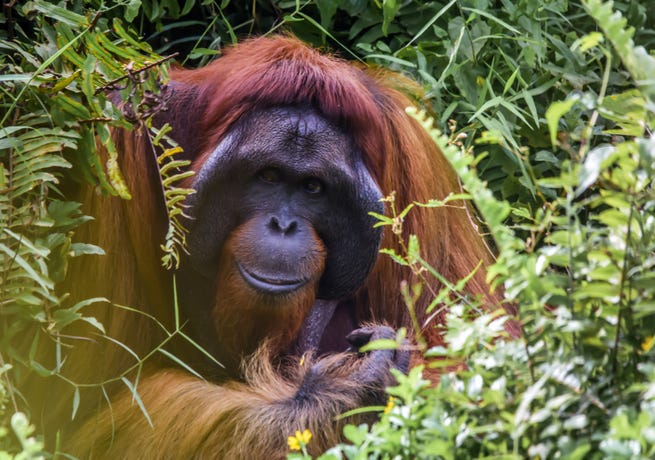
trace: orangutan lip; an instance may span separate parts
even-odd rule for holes
[[[284,294],[292,292],[305,284],[307,280],[301,279],[290,279],[270,278],[252,272],[247,269],[237,262],[237,265],[241,275],[248,284],[256,290],[271,294]]]

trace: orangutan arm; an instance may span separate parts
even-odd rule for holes
[[[407,353],[391,350],[379,350],[365,354],[343,353],[316,360],[304,359],[284,377],[271,364],[268,351],[263,347],[245,364],[246,383],[229,382],[223,385],[206,382],[180,370],[160,370],[142,378],[138,386],[138,393],[152,421],[152,427],[128,390],[112,400],[111,406],[89,421],[74,435],[75,453],[82,458],[131,459],[210,458],[214,459],[259,458],[283,458],[288,450],[287,438],[297,430],[309,429],[313,434],[309,452],[318,453],[339,441],[341,428],[334,417],[358,406],[384,403],[384,387],[393,383],[390,367],[407,368]],[[365,335],[372,330],[370,339],[380,338],[380,329],[388,337],[390,328],[361,328]],[[361,333],[353,342],[361,343]]]

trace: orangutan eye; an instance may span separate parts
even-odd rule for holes
[[[260,181],[273,184],[280,182],[281,178],[281,174],[277,169],[273,168],[267,168],[262,170],[257,173],[257,177]]]
[[[310,194],[319,194],[323,192],[324,186],[322,182],[316,178],[309,178],[303,181],[303,187],[306,192]]]

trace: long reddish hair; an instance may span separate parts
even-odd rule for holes
[[[117,131],[114,136],[122,171],[134,198],[130,201],[100,195],[90,188],[79,191],[85,214],[98,217],[78,231],[79,240],[100,245],[108,255],[83,257],[72,262],[65,290],[73,301],[102,296],[132,309],[116,308],[100,302],[85,309],[85,314],[97,318],[105,327],[109,340],[90,327],[68,332],[76,341],[65,368],[76,382],[103,382],[102,392],[93,388],[82,392],[78,420],[88,420],[72,439],[81,457],[124,458],[144,452],[188,458],[211,455],[237,459],[254,453],[269,458],[283,457],[286,452],[286,436],[299,428],[308,428],[317,436],[313,448],[318,452],[339,440],[340,426],[333,423],[335,415],[361,404],[360,385],[350,378],[360,359],[347,353],[350,365],[329,365],[328,384],[313,405],[288,407],[312,365],[297,366],[297,375],[282,375],[271,360],[280,351],[265,343],[246,364],[245,383],[233,382],[208,383],[180,370],[169,370],[170,362],[147,362],[137,390],[157,429],[152,429],[122,382],[110,383],[142,357],[148,356],[165,338],[152,318],[173,328],[172,274],[161,268],[160,245],[166,231],[166,216],[162,214],[161,185],[157,174],[148,174],[155,168],[152,148],[144,134]],[[397,74],[360,67],[309,48],[292,37],[251,39],[225,51],[222,57],[204,69],[171,71],[173,96],[165,119],[175,126],[175,134],[190,142],[196,171],[237,120],[249,112],[272,106],[296,106],[313,108],[354,138],[365,164],[385,196],[395,191],[395,205],[398,211],[414,201],[441,199],[459,188],[456,176],[425,130],[404,111],[413,104],[405,94],[411,84]],[[467,284],[468,294],[481,296],[490,309],[498,303],[498,294],[491,294],[485,282],[486,267],[492,260],[469,209],[462,203],[455,207],[412,210],[403,222],[403,237],[418,236],[422,257],[452,283],[483,264]],[[417,282],[415,273],[382,255],[351,303],[360,321],[385,322],[397,327],[413,325],[398,288],[402,281]],[[43,415],[68,424],[73,393],[69,385],[55,382],[57,386],[32,392],[42,399]],[[443,311],[435,316],[425,310],[434,297],[426,290],[414,307],[428,344],[441,343],[441,330],[432,326],[444,323]],[[396,236],[386,227],[381,245],[403,253]],[[325,359],[342,360],[344,355],[336,354]],[[441,287],[436,280],[430,280],[433,290]],[[234,328],[233,334],[241,334],[244,329]],[[54,390],[60,397],[49,398]],[[245,323],[254,319],[243,315]],[[112,400],[107,408],[104,398]]]
[[[433,198],[442,199],[459,188],[455,174],[437,147],[422,127],[405,112],[405,108],[413,105],[405,93],[408,88],[419,91],[401,76],[378,69],[361,68],[308,47],[295,38],[280,36],[271,38],[256,38],[240,43],[236,48],[228,48],[220,59],[202,69],[172,71],[172,79],[190,86],[198,101],[204,101],[202,155],[195,160],[195,165],[202,165],[209,154],[236,120],[246,113],[256,109],[274,106],[309,106],[352,135],[361,152],[364,162],[385,195],[395,192],[395,207],[399,210],[414,201],[423,202]],[[485,267],[493,259],[475,225],[473,215],[461,202],[456,208],[450,207],[428,210],[414,209],[403,222],[404,236],[417,235],[421,244],[422,256],[447,279],[453,282],[467,276],[482,262],[482,267],[468,283],[468,292],[473,295],[481,295],[490,306],[498,302],[498,296],[490,294],[485,279]],[[415,281],[414,276],[387,257],[380,257],[366,285],[358,294],[358,299],[370,305],[370,311],[360,319],[383,320],[395,325],[408,325],[407,311],[399,294],[400,280]],[[417,306],[419,320],[424,321],[428,316],[425,311],[430,295],[424,295]],[[400,250],[392,232],[384,231],[383,246]],[[437,332],[428,326],[425,330],[429,342],[437,340]],[[443,322],[443,313],[434,315],[435,323]]]

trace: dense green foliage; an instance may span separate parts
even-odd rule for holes
[[[91,181],[107,192],[127,197],[113,153],[104,165],[95,154],[94,137],[108,143],[108,127],[146,123],[157,106],[155,64],[174,51],[185,65],[203,65],[227,44],[250,34],[285,30],[349,58],[396,69],[417,79],[425,89],[426,107],[435,115],[434,125],[418,114],[455,167],[464,186],[486,222],[499,255],[492,282],[505,288],[507,302],[518,306],[525,337],[512,341],[499,340],[505,320],[492,313],[469,320],[476,303],[444,290],[439,299],[450,306],[446,349],[427,350],[436,367],[463,361],[467,369],[444,375],[439,385],[432,388],[415,369],[400,382],[376,426],[346,427],[347,445],[336,446],[325,458],[478,458],[652,458],[655,454],[655,233],[655,137],[655,28],[655,3],[585,1],[580,5],[561,0],[538,2],[347,0],[220,2],[205,1],[135,0],[105,4],[97,0],[60,2],[37,0],[5,7],[0,34],[0,294],[0,456],[28,457],[41,449],[20,412],[30,413],[15,384],[30,374],[58,374],[66,358],[60,339],[72,321],[87,321],[104,330],[93,318],[84,316],[84,307],[98,298],[70,307],[55,286],[65,275],[69,258],[100,253],[103,249],[70,241],[76,228],[88,219],[66,198],[65,181]],[[132,109],[121,113],[107,101],[102,88],[127,84],[123,92]],[[35,359],[32,351],[44,341],[58,350],[58,365],[49,369]],[[421,269],[420,241],[409,239],[406,254],[391,254],[400,263]],[[167,244],[170,265],[181,237],[173,224]],[[418,286],[406,291],[409,306]]]

